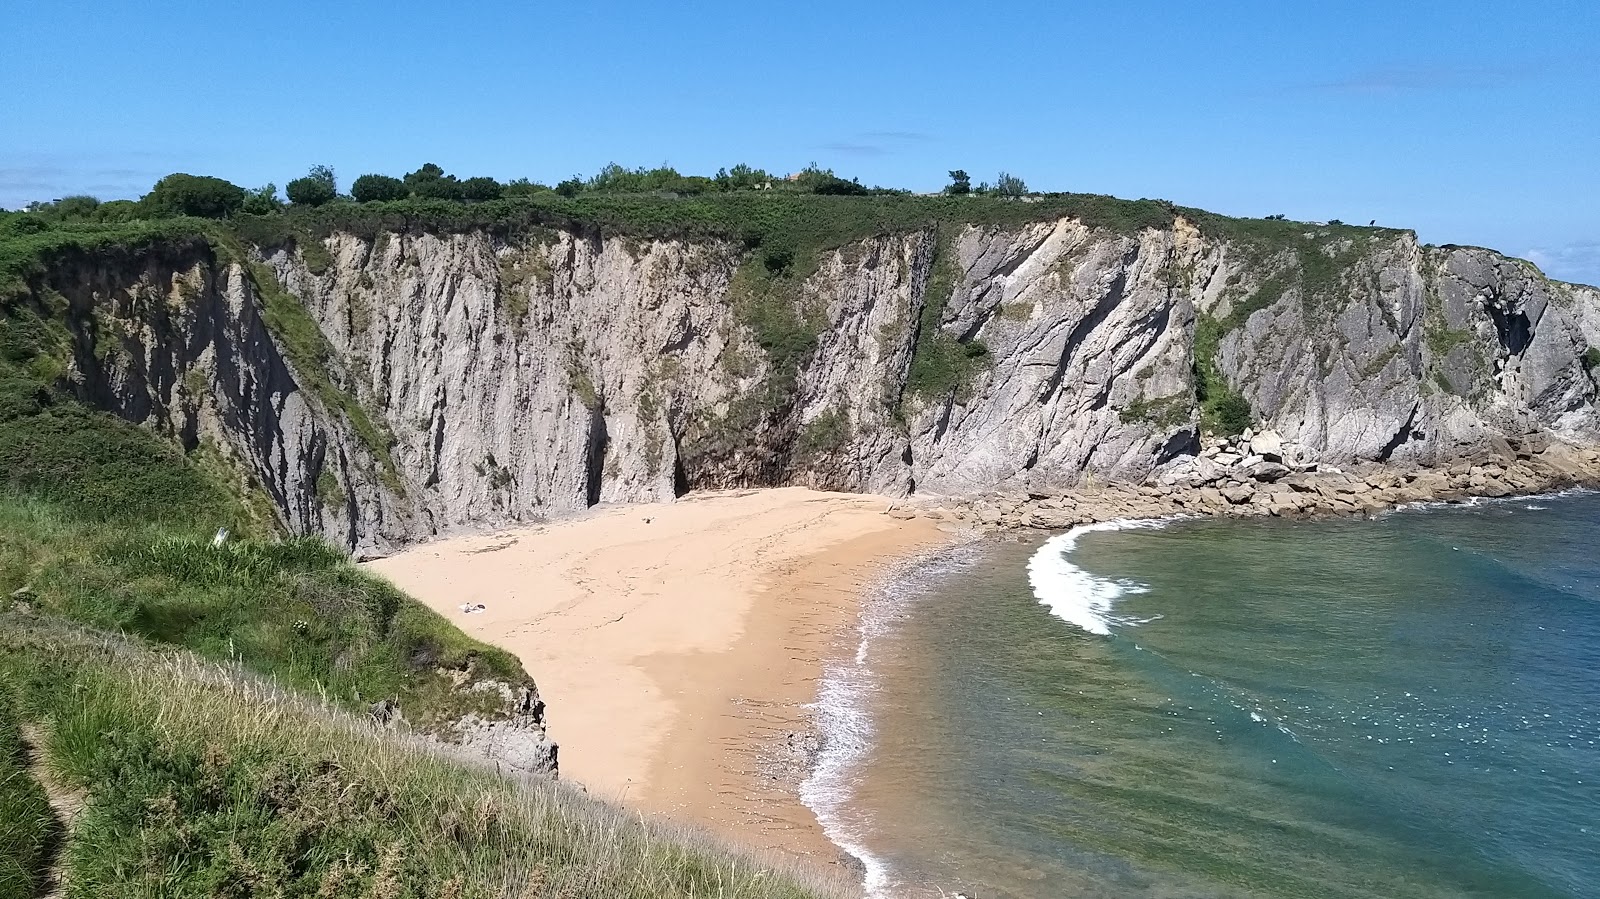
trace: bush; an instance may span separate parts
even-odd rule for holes
[[[401,179],[379,174],[365,174],[355,179],[351,186],[352,197],[359,202],[378,202],[404,199],[409,193],[407,186]]]
[[[1593,371],[1600,370],[1600,348],[1594,347],[1589,347],[1585,352],[1582,358],[1586,369]]]
[[[964,170],[953,170],[948,173],[951,180],[950,184],[945,187],[944,193],[953,196],[963,196],[972,192],[970,177]]]
[[[997,196],[1009,198],[1018,198],[1027,195],[1028,191],[1024,180],[1003,171],[998,176],[992,192]]]
[[[865,196],[869,193],[868,189],[855,180],[848,181],[831,175],[824,179],[820,179],[812,186],[812,191],[817,194],[828,195]]]
[[[502,197],[521,197],[532,196],[551,192],[552,188],[542,183],[531,181],[526,178],[519,178],[507,183],[503,188]]]
[[[282,210],[283,204],[277,197],[277,189],[275,184],[270,183],[248,193],[242,208],[243,212],[254,215],[266,215]]]
[[[425,199],[437,199],[454,200],[459,199],[459,183],[454,175],[447,175],[441,167],[432,163],[427,163],[404,177],[404,182],[413,197]]]
[[[330,167],[319,165],[312,167],[307,176],[290,181],[285,188],[290,203],[300,206],[318,207],[337,198],[337,186],[334,172]]]
[[[499,199],[503,191],[502,185],[492,177],[478,176],[462,180],[457,187],[457,198],[466,201],[486,201]]]
[[[1247,399],[1235,393],[1227,393],[1213,402],[1208,409],[1212,423],[1218,434],[1233,435],[1241,433],[1252,425],[1253,421],[1252,409]]]
[[[192,216],[204,218],[224,218],[240,210],[247,196],[244,189],[220,178],[174,173],[160,180],[141,201],[146,213],[153,216]]]

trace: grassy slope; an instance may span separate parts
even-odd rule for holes
[[[0,614],[0,638],[12,651],[0,659],[0,678],[21,686],[28,714],[49,720],[46,757],[57,777],[89,795],[66,850],[67,876],[75,896],[116,897],[470,897],[797,897],[831,895],[825,884],[804,885],[793,877],[684,832],[666,832],[555,782],[506,780],[486,765],[448,755],[437,747],[374,729],[362,719],[256,679],[238,668],[204,662],[186,653],[157,655],[116,638],[92,636],[40,617]]]
[[[437,669],[471,670],[472,676],[521,683],[528,679],[512,656],[469,640],[442,619],[380,581],[360,574],[341,553],[315,540],[278,541],[276,533],[266,532],[222,477],[149,431],[80,404],[65,385],[66,329],[28,302],[0,303],[0,519],[0,604],[20,589],[39,608],[97,627],[118,629],[220,658],[236,658],[304,689],[321,690],[348,704],[397,697],[413,722],[426,723],[473,709],[473,704],[446,688],[450,675]],[[212,532],[227,525],[241,538],[217,550],[209,546]]]

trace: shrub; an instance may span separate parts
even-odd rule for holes
[[[357,202],[378,202],[404,199],[408,194],[407,186],[401,179],[379,174],[365,174],[355,179],[351,186],[351,195]]]
[[[741,162],[730,169],[720,169],[712,180],[720,190],[747,190],[758,189],[771,183],[773,177],[764,170],[754,168]]]
[[[948,173],[951,180],[950,184],[945,187],[944,193],[954,196],[968,195],[972,191],[970,176],[963,170],[953,170]]]
[[[1025,182],[1020,178],[1003,171],[998,174],[996,183],[992,189],[994,194],[1001,197],[1014,198],[1025,196],[1028,192]]]
[[[500,199],[503,191],[502,185],[492,177],[478,176],[462,180],[457,187],[457,198],[466,201],[484,201]]]
[[[829,195],[862,196],[868,195],[869,191],[856,180],[847,181],[830,174],[828,177],[818,180],[812,187],[812,191],[817,194]]]
[[[278,199],[276,185],[271,182],[261,187],[249,192],[242,207],[243,212],[254,215],[267,215],[281,210],[283,203]]]
[[[1600,347],[1589,347],[1585,352],[1582,358],[1586,369],[1593,371],[1600,370]]]
[[[124,223],[131,222],[141,217],[141,209],[139,203],[129,200],[113,200],[100,203],[96,210],[96,220],[103,223]]]
[[[447,175],[441,167],[433,163],[427,163],[415,171],[407,174],[403,180],[413,197],[425,199],[443,199],[450,200],[459,199],[458,192],[459,181],[452,175]]]
[[[62,198],[51,204],[56,215],[63,219],[91,220],[95,218],[100,202],[96,197],[85,195],[75,195]]]
[[[177,216],[182,215],[206,218],[224,218],[240,210],[246,199],[245,189],[219,178],[175,173],[161,179],[141,201],[146,213],[153,216]]]
[[[337,186],[334,171],[329,166],[319,165],[312,167],[306,176],[292,180],[286,185],[286,192],[290,202],[294,205],[316,207],[331,201],[337,197]]]
[[[518,197],[531,196],[550,192],[552,188],[542,183],[531,181],[526,178],[519,178],[505,184],[500,195],[504,197]]]
[[[1239,434],[1252,425],[1253,421],[1252,409],[1248,400],[1236,393],[1230,392],[1219,398],[1209,406],[1208,411],[1215,429],[1219,434],[1230,435]]]

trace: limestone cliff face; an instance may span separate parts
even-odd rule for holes
[[[689,488],[795,483],[891,493],[963,493],[1073,485],[1083,479],[1138,480],[1164,461],[1199,448],[1196,345],[1227,388],[1248,399],[1255,418],[1326,462],[1438,460],[1472,451],[1493,435],[1544,432],[1584,445],[1600,440],[1595,372],[1584,355],[1600,342],[1600,290],[1548,281],[1529,265],[1482,249],[1422,247],[1405,231],[1354,232],[1278,252],[1209,235],[1179,218],[1173,227],[1119,235],[1064,219],[1011,228],[967,227],[879,236],[824,253],[811,273],[773,293],[738,244],[641,240],[558,229],[510,241],[485,233],[332,235],[311,255],[291,245],[261,254],[254,276],[270,275],[302,304],[324,339],[317,373],[287,348],[250,268],[217,259],[203,244],[148,254],[135,265],[81,266],[52,276],[57,289],[94,314],[102,330],[81,340],[77,378],[93,401],[195,443],[213,441],[265,488],[292,530],[323,533],[367,555],[453,528],[519,521],[602,502],[668,499]],[[773,307],[788,315],[791,363],[769,324]]]

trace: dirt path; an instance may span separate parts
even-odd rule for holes
[[[44,733],[37,725],[27,724],[22,727],[22,737],[27,748],[29,772],[44,790],[55,819],[58,834],[43,899],[63,899],[66,895],[65,862],[72,823],[83,806],[86,798],[82,791],[65,787],[52,776],[44,756]]]

